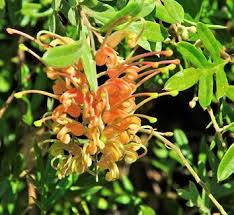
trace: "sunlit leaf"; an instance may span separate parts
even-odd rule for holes
[[[5,0],[0,0],[0,9],[4,9],[5,5]]]
[[[217,69],[216,74],[215,72],[216,82],[216,95],[217,99],[219,99],[225,95],[226,89],[228,85],[228,82],[226,74],[224,70],[223,65],[220,65]]]
[[[50,49],[44,54],[42,59],[47,66],[51,66],[61,68],[63,68],[71,65],[78,61],[81,56],[82,50],[81,51],[82,43],[79,41],[75,42],[73,42],[73,43],[55,47]]]
[[[9,91],[10,87],[10,83],[9,82],[4,76],[0,75],[0,92],[5,92]]]
[[[146,205],[142,205],[141,204],[140,209],[138,213],[138,215],[156,215],[156,213],[153,208],[150,207]]]
[[[96,67],[96,63],[93,57],[91,48],[90,47],[88,44],[86,39],[82,39],[83,46],[81,55],[81,59],[85,74],[86,74],[86,77],[90,86],[90,89],[95,92],[97,88],[97,76]]]
[[[163,1],[164,5],[160,2],[162,1],[156,1],[156,17],[165,22],[173,24],[175,23],[179,23],[183,22],[184,16],[184,12],[183,8],[177,1],[173,0],[165,0]]]
[[[130,196],[126,194],[122,194],[124,195],[121,195],[116,198],[115,197],[115,202],[126,205],[127,203],[128,205],[131,200]]]
[[[219,62],[220,60],[220,54],[222,46],[221,45],[217,39],[216,39],[211,31],[206,25],[202,23],[198,23],[197,25],[197,29],[198,35],[200,39],[205,47],[210,53],[215,62]]]
[[[144,17],[148,15],[154,10],[156,3],[156,1],[154,0],[146,0],[142,1],[142,8],[139,14],[138,13],[138,17]]]
[[[207,59],[206,58],[200,50],[191,44],[187,42],[179,42],[177,45],[177,47],[179,51],[184,57],[185,59],[193,65],[199,68],[201,68],[207,65],[208,63]]]
[[[174,75],[166,82],[165,86],[165,90],[170,91],[174,91],[174,90],[178,91],[182,91],[187,89],[191,87],[198,82],[199,79],[201,74],[201,69],[189,68],[178,72]]]
[[[234,86],[233,85],[231,86],[226,87],[225,92],[226,92],[226,96],[233,101],[234,101]]]
[[[119,20],[123,17],[128,16],[134,17],[138,15],[142,8],[141,5],[135,2],[130,2],[132,3],[127,4],[124,8],[117,12],[102,29],[104,31],[109,28],[112,24]]]
[[[198,96],[200,105],[204,108],[208,107],[210,104],[212,99],[213,93],[213,74],[208,72],[209,71],[204,72],[203,70],[203,74],[200,77],[199,81],[199,85]]]
[[[217,175],[218,181],[222,181],[226,179],[231,175],[234,173],[234,144],[232,144],[226,152],[221,161],[218,167]]]

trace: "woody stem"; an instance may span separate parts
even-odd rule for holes
[[[194,178],[197,183],[203,188],[210,199],[220,212],[223,215],[228,215],[227,213],[222,206],[216,199],[210,191],[208,187],[206,185],[201,179],[191,166],[188,161],[184,156],[179,147],[178,147],[174,144],[161,135],[160,134],[159,132],[154,131],[147,129],[140,129],[140,132],[145,133],[150,135],[151,134],[155,137],[161,141],[167,146],[173,150],[180,158],[183,163],[186,167],[190,173]]]

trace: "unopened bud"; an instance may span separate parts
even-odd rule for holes
[[[194,33],[198,32],[197,31],[197,28],[194,26],[189,27],[187,28],[189,32]]]

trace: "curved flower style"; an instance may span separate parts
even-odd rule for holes
[[[172,51],[149,52],[138,55],[125,60],[120,59],[113,47],[117,45],[110,46],[111,40],[106,39],[107,43],[101,45],[100,49],[96,51],[95,59],[97,66],[106,66],[107,70],[98,74],[99,78],[105,75],[107,79],[104,83],[99,85],[95,93],[91,91],[86,77],[83,71],[83,64],[78,60],[74,65],[64,68],[47,67],[46,70],[47,77],[55,81],[53,87],[53,94],[35,90],[19,92],[15,95],[21,95],[29,93],[40,93],[56,99],[59,103],[52,113],[35,122],[36,126],[45,123],[53,131],[57,139],[50,148],[50,152],[54,157],[52,164],[58,170],[60,178],[72,173],[83,173],[87,171],[91,172],[95,165],[95,170],[107,170],[106,176],[106,180],[110,181],[119,178],[118,162],[123,160],[127,163],[132,163],[145,154],[147,150],[145,144],[138,135],[138,132],[141,127],[141,118],[145,118],[152,122],[156,122],[155,118],[141,114],[135,113],[141,106],[153,99],[157,98],[160,94],[153,92],[135,93],[140,86],[148,79],[163,71],[174,69],[179,60],[168,60],[156,62],[138,60],[149,56],[162,55],[168,57],[172,55]],[[55,46],[73,42],[67,38],[48,33],[34,40],[47,49]],[[137,104],[135,100],[137,97],[147,97]],[[44,44],[42,39],[53,39],[49,44]],[[138,155],[138,149],[143,148],[145,152],[141,155]],[[19,33],[17,30],[9,29],[10,33]]]

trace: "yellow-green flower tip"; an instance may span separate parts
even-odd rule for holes
[[[158,98],[159,94],[155,92],[156,93],[151,93],[150,97],[151,95],[151,98],[155,99]]]
[[[165,54],[165,56],[169,57],[173,55],[173,51],[171,50],[167,50]]]
[[[170,70],[174,70],[176,67],[176,65],[175,64],[171,64],[166,67]]]
[[[150,124],[151,122],[152,124],[157,122],[157,118],[155,117],[150,117],[149,120]]]
[[[11,28],[7,28],[6,30],[8,34],[14,34],[14,30]]]
[[[23,51],[27,51],[28,49],[25,45],[21,43],[20,45],[19,43],[19,49]]]
[[[34,122],[34,125],[37,127],[41,127],[42,125],[42,121],[40,120],[38,120]]]
[[[171,91],[170,94],[170,95],[174,97],[178,95],[180,93],[178,91],[174,90],[175,91]]]
[[[19,99],[23,97],[23,94],[20,92],[16,93],[14,95],[15,98]]]

